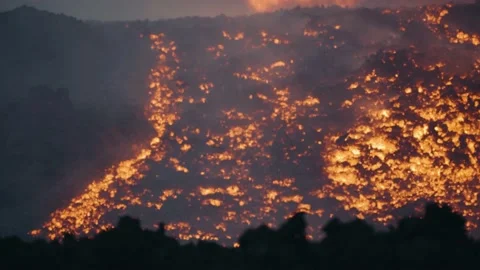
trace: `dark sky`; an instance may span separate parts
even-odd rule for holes
[[[194,15],[203,16],[213,16],[221,14],[232,15],[247,14],[249,10],[248,0],[0,0],[0,11],[9,10],[25,4],[57,13],[62,13],[82,19],[107,20],[157,19]],[[299,3],[306,2],[318,4],[327,3],[354,3],[367,4],[371,3],[384,5],[394,3],[395,5],[402,4],[410,5],[437,2],[445,2],[448,0],[251,0],[258,2],[266,2],[277,1],[282,2],[289,6]],[[470,1],[468,0],[456,0],[459,1]]]
[[[217,15],[223,13],[229,15],[233,15],[244,14],[248,12],[248,5],[246,0],[0,0],[0,10],[9,10],[21,5],[25,4],[58,13],[62,13],[83,19],[108,20],[154,19],[194,15],[205,16]]]

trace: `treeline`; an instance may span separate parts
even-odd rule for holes
[[[170,269],[468,269],[477,266],[480,250],[479,242],[469,237],[467,233],[465,219],[445,205],[427,204],[423,216],[404,218],[386,231],[377,231],[370,225],[359,219],[347,222],[334,219],[324,226],[325,238],[319,242],[309,242],[306,237],[307,224],[303,213],[296,214],[276,230],[263,226],[245,231],[239,239],[240,248],[221,247],[218,243],[201,241],[197,243],[182,244],[174,238],[167,236],[164,225],[160,224],[156,231],[142,229],[140,221],[129,217],[121,217],[116,228],[99,234],[92,238],[78,238],[68,235],[61,241],[36,240],[32,242],[26,242],[16,237],[4,238],[0,240],[0,262],[2,269]]]

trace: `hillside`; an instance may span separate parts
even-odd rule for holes
[[[107,111],[118,110],[122,104],[130,104],[137,105],[142,104],[141,96],[145,94],[143,90],[145,86],[145,75],[152,63],[148,48],[150,44],[139,38],[137,32],[124,28],[124,23],[118,26],[114,36],[106,31],[102,25],[94,25],[74,18],[42,11],[29,7],[23,7],[0,14],[0,35],[2,39],[0,46],[0,71],[2,78],[0,85],[2,101],[25,96],[29,88],[38,85],[49,85],[53,87],[69,88],[74,103],[84,106],[94,106]]]
[[[0,215],[11,217],[0,222],[0,233],[21,233],[36,225],[58,206],[66,202],[113,162],[132,152],[132,145],[147,136],[151,130],[145,123],[142,111],[146,96],[146,78],[151,60],[149,44],[140,39],[137,32],[127,30],[122,23],[114,34],[107,34],[102,25],[96,25],[65,16],[38,10],[28,7],[22,7],[8,12],[0,13],[0,75],[0,123],[3,127],[0,136],[0,159],[3,165],[0,169]],[[66,91],[64,98],[58,100],[54,93],[59,88]]]
[[[265,223],[273,226],[294,212],[305,211],[312,226],[310,234],[314,236],[333,215],[346,219],[359,217],[380,227],[394,223],[399,216],[412,214],[424,200],[444,202],[466,217],[469,231],[474,232],[480,223],[478,196],[479,159],[480,53],[479,5],[449,5],[391,9],[344,9],[337,7],[296,8],[269,13],[235,17],[218,16],[209,18],[192,17],[167,20],[105,23],[81,21],[28,8],[22,8],[2,14],[4,34],[12,41],[3,50],[8,60],[4,67],[4,94],[14,103],[4,109],[7,170],[28,173],[20,179],[7,173],[3,194],[21,194],[30,200],[18,202],[11,196],[6,212],[13,215],[8,227],[35,229],[43,236],[55,238],[67,233],[90,235],[112,226],[118,215],[140,215],[148,228],[160,219],[169,220],[166,230],[184,240],[208,239],[230,244],[244,227]],[[51,100],[57,88],[67,88],[71,105],[55,109]],[[30,87],[47,83],[51,90],[46,102],[32,106],[40,97],[28,94]],[[34,216],[26,210],[31,203],[39,209],[43,198],[50,198],[51,205]],[[24,169],[25,164],[34,164],[39,171]],[[39,185],[29,184],[43,172]],[[21,141],[11,146],[12,137]],[[27,226],[23,220],[32,217]]]

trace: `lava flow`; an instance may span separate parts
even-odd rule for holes
[[[48,233],[49,238],[53,239],[67,233],[75,232],[86,234],[113,227],[111,223],[102,223],[101,220],[107,211],[115,209],[125,209],[127,203],[133,203],[128,196],[120,196],[119,190],[129,186],[136,185],[138,180],[145,176],[141,173],[147,169],[146,160],[151,159],[159,161],[164,158],[160,143],[168,125],[172,124],[176,119],[175,106],[177,102],[174,91],[169,87],[175,76],[177,70],[168,66],[172,63],[179,63],[175,53],[176,48],[174,42],[167,43],[162,39],[164,35],[151,35],[152,49],[159,51],[159,64],[150,74],[150,93],[151,97],[150,102],[146,107],[146,114],[157,134],[151,141],[149,146],[141,149],[137,155],[131,159],[123,161],[107,170],[103,178],[90,184],[82,195],[73,199],[67,207],[56,211],[51,216],[51,220],[43,226]],[[42,230],[34,230],[31,235],[38,235]]]
[[[413,50],[400,52],[390,51],[378,56],[381,70],[374,69],[352,82],[350,88],[354,93],[352,100],[345,101],[345,107],[354,107],[359,116],[354,125],[344,133],[327,137],[324,158],[328,162],[325,170],[332,183],[323,187],[322,192],[334,197],[341,202],[346,210],[355,209],[360,217],[373,216],[380,222],[386,222],[393,218],[391,214],[392,210],[403,207],[409,203],[423,199],[449,204],[466,217],[470,217],[469,226],[476,226],[479,219],[477,206],[480,185],[478,181],[480,174],[479,154],[480,128],[480,93],[477,85],[472,85],[471,76],[477,77],[479,70],[472,70],[473,74],[450,74],[444,70],[446,64],[441,62],[424,67],[415,63],[420,59]]]
[[[318,238],[321,225],[335,214],[350,214],[386,225],[396,218],[395,211],[423,200],[431,200],[447,203],[467,217],[471,229],[479,224],[480,212],[477,206],[479,193],[480,89],[480,63],[478,35],[454,26],[454,5],[413,9],[356,11],[345,9],[345,16],[332,15],[314,16],[287,12],[283,20],[297,20],[281,29],[274,24],[239,24],[242,18],[225,20],[222,31],[211,31],[212,36],[199,38],[194,47],[181,33],[151,35],[152,49],[158,53],[158,63],[149,76],[151,99],[144,112],[158,134],[133,157],[107,170],[104,178],[94,182],[67,206],[54,212],[44,227],[31,233],[57,239],[65,233],[88,235],[110,228],[120,214],[138,214],[150,226],[163,219],[169,221],[165,228],[182,240],[201,239],[231,244],[246,227],[263,223],[274,226],[293,213],[303,211],[309,214],[311,226],[309,237]],[[421,38],[431,37],[427,45]]]

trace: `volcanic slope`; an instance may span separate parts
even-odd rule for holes
[[[334,215],[353,215],[384,224],[395,220],[395,211],[424,200],[434,200],[448,203],[467,217],[471,229],[477,225],[480,213],[476,207],[478,197],[479,147],[480,65],[478,31],[461,27],[467,19],[480,12],[477,5],[463,6],[444,5],[411,9],[387,10],[325,8],[301,9],[247,17],[202,19],[185,19],[152,23],[151,30],[163,33],[147,35],[157,56],[157,64],[149,75],[150,102],[145,106],[145,114],[158,134],[140,147],[137,156],[108,168],[104,178],[93,181],[86,190],[67,205],[55,211],[41,229],[31,232],[55,238],[65,233],[90,234],[109,228],[119,215],[130,214],[139,216],[151,226],[160,220],[169,220],[166,230],[184,240],[197,239],[217,240],[231,245],[245,227],[265,223],[271,226],[295,212],[304,211],[310,215],[310,238],[319,238],[318,227]]]

